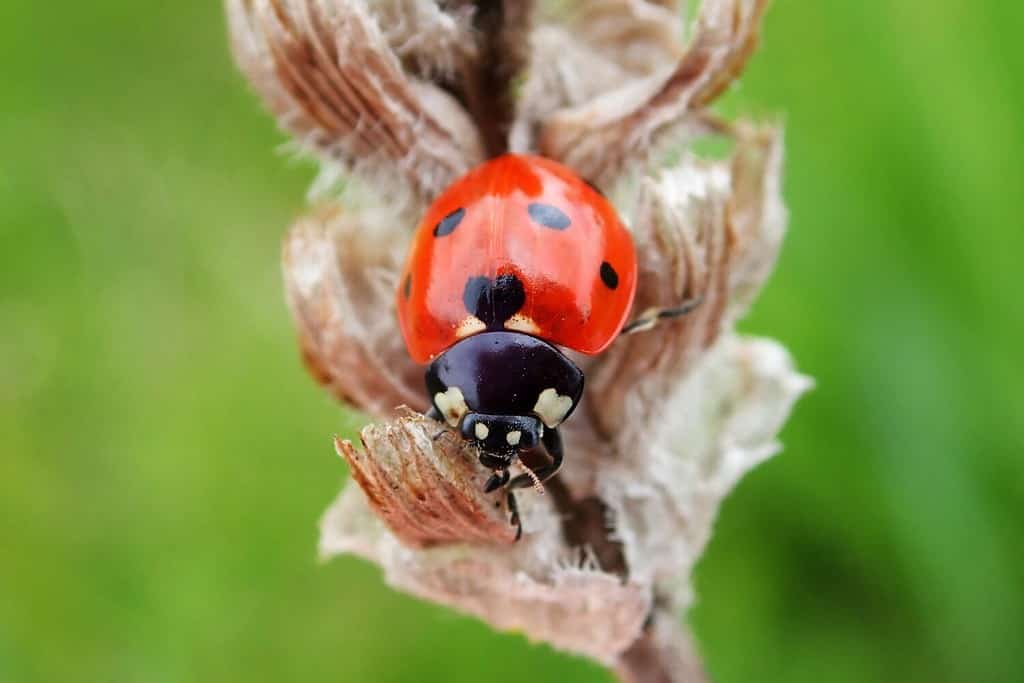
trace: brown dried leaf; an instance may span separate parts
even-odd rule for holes
[[[373,510],[403,542],[412,547],[422,547],[455,542],[482,543],[512,543],[515,535],[509,521],[502,493],[486,495],[482,493],[484,483],[490,474],[479,462],[475,454],[466,443],[434,421],[412,412],[407,416],[385,423],[368,425],[360,433],[365,452],[358,450],[349,441],[335,440],[336,449],[349,464],[351,476],[359,485]]]
[[[572,7],[562,23],[549,21],[536,27],[531,38],[532,57],[520,95],[511,146],[513,150],[525,152],[537,150],[537,136],[543,123],[559,110],[585,105],[601,94],[633,83],[662,71],[677,61],[684,52],[679,42],[683,31],[684,15],[672,0],[653,2],[646,0],[590,0]]]
[[[398,56],[407,72],[426,79],[448,78],[465,63],[475,60],[478,55],[478,45],[474,36],[473,20],[474,8],[469,1],[448,2],[443,5],[429,0],[375,0],[371,9],[392,51]]]
[[[673,0],[652,1],[648,0],[588,0],[576,9],[571,22],[573,31],[587,44],[606,57],[612,59],[635,77],[649,74],[668,64],[674,63],[684,53],[680,41],[684,31],[684,14]]]
[[[757,47],[762,20],[770,0],[733,0],[724,2],[707,2],[702,5],[702,14],[698,21],[698,26],[695,43],[690,50],[701,49],[706,51],[712,64],[709,80],[693,95],[691,107],[696,108],[707,106],[735,81],[742,74],[747,62]],[[724,52],[718,49],[724,46]]]
[[[516,116],[510,142],[511,150],[522,153],[534,152],[537,148],[536,138],[543,122],[563,108],[582,105],[603,91],[624,83],[635,76],[611,58],[588,44],[575,38],[575,32],[571,28],[554,24],[541,24],[532,33],[532,58],[518,99]]]
[[[650,431],[651,425],[663,419],[664,397],[677,387],[689,366],[717,337],[728,298],[729,261],[732,245],[727,219],[728,175],[721,166],[690,161],[665,172],[657,179],[644,179],[633,220],[640,269],[634,316],[652,308],[672,308],[687,300],[702,299],[699,308],[681,319],[664,321],[652,330],[621,337],[589,371],[587,390],[589,412],[599,432],[623,447]]]
[[[284,127],[297,137],[303,147],[366,176],[379,187],[404,188],[422,201],[428,201],[459,176],[484,158],[480,135],[470,118],[454,99],[436,85],[408,76],[364,2],[357,0],[226,0],[236,61]]]
[[[298,330],[303,357],[314,378],[326,385],[337,398],[376,417],[390,415],[401,404],[427,409],[423,388],[423,369],[412,362],[395,327],[394,294],[407,232],[390,212],[332,207],[324,207],[298,221],[287,235],[282,252],[287,296]]]
[[[729,215],[735,236],[734,265],[730,273],[730,317],[736,319],[744,314],[774,269],[784,236],[788,217],[782,195],[783,134],[781,128],[776,126],[757,126],[741,122],[734,127],[738,141],[731,163],[732,187],[729,209]]]
[[[586,104],[557,112],[543,123],[538,139],[540,153],[564,162],[585,177],[603,186],[610,186],[631,164],[642,162],[670,133],[691,128],[695,133],[707,128],[699,113],[739,75],[754,47],[767,0],[707,0],[702,4],[693,38],[686,52],[674,67],[607,92]]]
[[[599,432],[624,445],[641,437],[662,421],[673,387],[679,387],[693,361],[715,341],[724,323],[737,320],[770,276],[784,236],[786,217],[781,195],[781,131],[742,123],[734,127],[737,142],[730,162],[702,162],[687,157],[680,166],[663,171],[657,180],[648,177],[641,182],[637,207],[632,218],[640,268],[634,316],[652,308],[673,307],[686,300],[703,299],[699,308],[681,320],[663,322],[654,330],[621,337],[588,374],[589,411]]]

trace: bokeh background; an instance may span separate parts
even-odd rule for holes
[[[388,590],[377,570],[356,559],[316,562],[316,520],[344,479],[329,442],[334,432],[352,436],[361,419],[336,407],[301,371],[279,278],[279,240],[299,211],[314,169],[273,152],[283,139],[230,63],[220,4],[212,0],[64,3],[6,0],[0,4],[0,515],[0,681],[291,681],[608,681],[600,668]],[[1024,373],[1022,94],[1024,6],[999,0],[832,2],[778,0],[767,19],[764,46],[724,110],[785,115],[788,125],[787,197],[792,211],[791,232],[777,273],[744,328],[783,339],[819,387],[802,401],[783,435],[786,451],[746,478],[726,505],[697,577],[699,603],[691,616],[709,668],[718,681],[1019,681],[1024,667]]]

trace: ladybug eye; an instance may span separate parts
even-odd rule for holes
[[[558,230],[564,230],[570,226],[571,222],[570,218],[562,211],[556,207],[548,204],[538,203],[530,203],[527,208],[529,215],[533,221],[545,227]]]
[[[434,236],[439,237],[451,234],[459,225],[466,213],[465,208],[458,208],[443,218],[434,228]]]

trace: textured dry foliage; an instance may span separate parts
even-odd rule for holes
[[[284,243],[287,292],[307,367],[335,396],[379,420],[362,431],[362,448],[341,440],[336,444],[353,477],[322,520],[322,554],[356,553],[379,564],[396,587],[605,663],[630,682],[700,680],[700,664],[676,617],[691,599],[688,577],[707,542],[719,504],[745,472],[775,452],[775,437],[795,400],[809,385],[777,342],[738,336],[733,327],[771,274],[787,217],[780,198],[781,133],[774,125],[720,122],[705,109],[739,75],[756,45],[765,0],[706,0],[693,22],[672,1],[602,0],[535,7],[533,3],[406,0],[227,0],[236,58],[283,127],[323,163],[318,208],[294,225]],[[415,412],[427,408],[421,368],[410,362],[397,331],[393,301],[399,267],[418,214],[439,190],[482,159],[508,149],[540,153],[561,160],[608,191],[633,230],[641,266],[635,313],[701,296],[703,304],[688,317],[619,340],[599,358],[577,358],[589,378],[581,409],[564,427],[566,465],[541,496],[528,491],[519,497],[526,535],[515,544],[501,494],[482,494],[487,473],[456,434]],[[709,134],[731,142],[729,159],[703,160],[684,150],[693,139]],[[345,194],[324,192],[338,178],[347,178]],[[670,145],[678,160],[658,169]]]

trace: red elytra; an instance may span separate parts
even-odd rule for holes
[[[429,362],[464,337],[488,330],[503,329],[523,332],[584,354],[596,354],[606,348],[623,328],[636,291],[637,263],[632,238],[609,202],[567,167],[546,158],[507,154],[480,165],[450,186],[430,207],[417,230],[397,291],[398,320],[410,355],[418,362]]]

